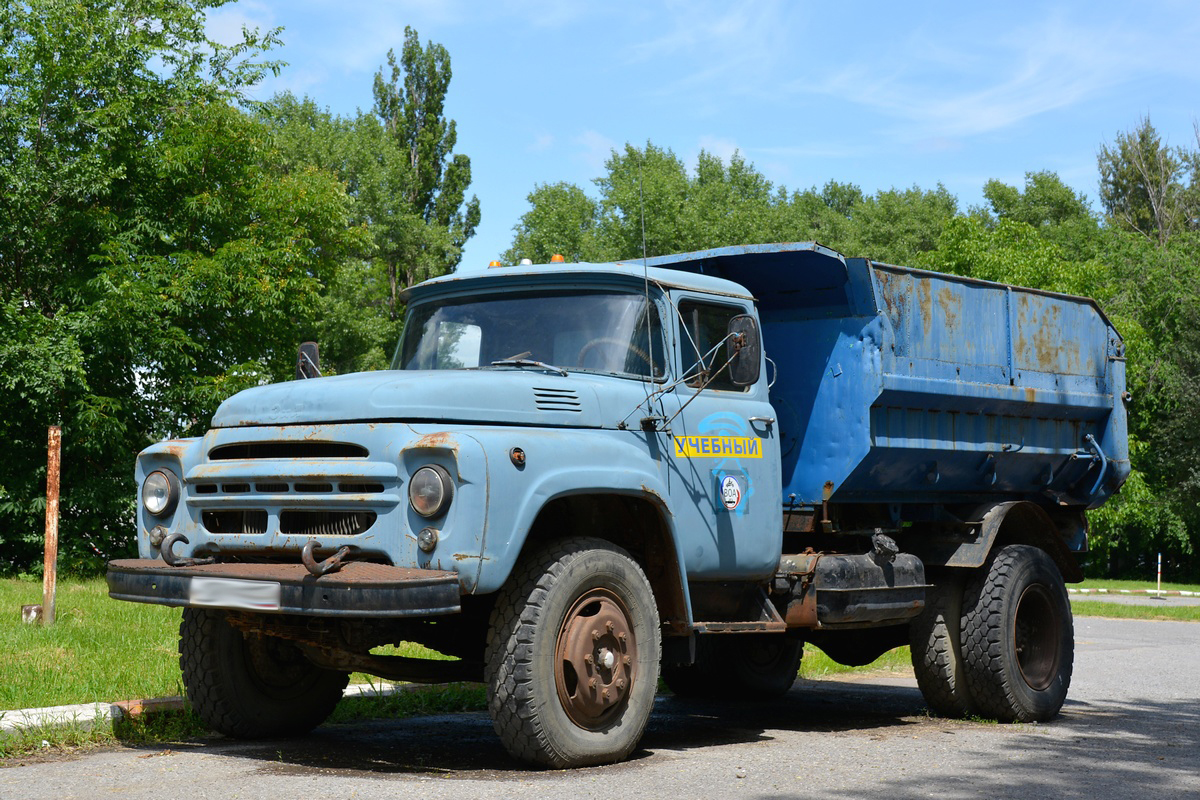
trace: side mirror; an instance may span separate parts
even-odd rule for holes
[[[726,342],[727,359],[729,363],[731,382],[737,386],[750,386],[759,381],[762,351],[761,340],[756,319],[750,315],[738,315],[729,320]]]
[[[320,377],[319,360],[319,345],[315,342],[305,342],[300,345],[297,359],[295,376],[297,380]]]

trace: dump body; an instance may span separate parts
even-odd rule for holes
[[[783,504],[860,503],[972,503],[1000,497],[1030,500],[1072,508],[1096,508],[1120,486],[1129,472],[1125,406],[1124,348],[1120,336],[1092,300],[849,258],[813,244],[736,248],[651,260],[652,265],[718,275],[745,285],[758,300],[765,349],[778,374],[769,396],[779,415]]]

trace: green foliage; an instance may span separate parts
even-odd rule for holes
[[[555,252],[575,260],[598,261],[637,258],[755,242],[816,240],[850,254],[869,254],[878,259],[909,264],[936,247],[943,229],[956,213],[957,201],[945,188],[888,190],[866,197],[853,185],[830,182],[823,188],[791,193],[784,187],[777,188],[736,152],[726,165],[719,157],[701,150],[691,172],[673,152],[650,143],[640,149],[628,144],[606,160],[606,174],[594,180],[600,195],[595,201],[578,187],[567,183],[538,186],[528,197],[531,208],[514,228],[514,242],[501,258],[508,264],[525,257],[542,264]]]
[[[95,571],[106,558],[128,552],[133,532],[132,457],[154,438],[198,431],[221,399],[240,387],[288,376],[295,342],[309,334],[323,287],[353,242],[346,194],[334,176],[313,169],[287,171],[264,128],[236,107],[242,90],[277,65],[254,59],[275,42],[274,34],[247,33],[244,42],[230,49],[207,41],[202,30],[210,0],[129,0],[120,4],[37,0],[0,9],[0,71],[6,77],[0,97],[0,179],[10,188],[0,196],[0,352],[6,386],[0,428],[8,444],[0,472],[0,570],[23,570],[40,563],[47,424],[63,424],[61,564],[66,570]]]
[[[831,240],[831,245],[849,254],[897,264],[916,264],[922,262],[923,256],[936,248],[945,226],[954,218],[957,211],[957,200],[940,183],[935,190],[923,190],[915,186],[906,190],[883,190],[851,207],[848,225],[841,240]]]
[[[452,271],[458,265],[465,242],[473,235],[481,217],[477,197],[465,198],[471,179],[470,158],[452,152],[456,143],[456,123],[444,117],[444,102],[451,78],[450,57],[443,46],[433,43],[422,46],[415,31],[407,27],[400,61],[389,51],[386,78],[383,69],[374,77],[374,111],[349,118],[336,117],[310,99],[281,94],[262,106],[258,116],[271,127],[290,170],[309,168],[333,173],[342,181],[351,200],[351,223],[362,231],[361,241],[329,286],[316,316],[325,373],[387,367],[403,318],[402,290],[416,282]]]
[[[1145,567],[1156,552],[1165,551],[1168,562],[1175,561],[1174,566],[1189,563],[1195,551],[1187,524],[1174,507],[1151,488],[1144,473],[1135,469],[1118,495],[1101,508],[1088,514],[1091,527],[1089,565],[1089,574],[1136,574],[1137,568],[1145,575]],[[1133,439],[1131,449],[1134,463],[1145,463],[1145,446]],[[1176,575],[1187,575],[1186,571],[1171,571]]]
[[[975,216],[981,216],[990,225],[1005,220],[1025,224],[1036,230],[1040,237],[1060,248],[1065,257],[1075,261],[1083,261],[1095,257],[1100,235],[1099,221],[1085,197],[1069,187],[1052,171],[1027,172],[1024,190],[990,179],[984,186],[983,193],[990,205],[990,210],[975,210]]]
[[[560,254],[569,262],[590,261],[599,254],[598,244],[595,240],[597,206],[579,187],[563,182],[554,184],[538,185],[527,197],[531,208],[514,228],[513,245],[500,257],[503,263],[516,264],[523,258],[529,258],[535,263],[548,263],[553,255]]]
[[[1174,235],[1195,226],[1200,204],[1200,185],[1195,179],[1200,166],[1196,153],[1167,145],[1146,116],[1134,130],[1118,133],[1112,146],[1103,143],[1098,154],[1098,165],[1101,177],[1100,198],[1111,224],[1119,228],[1140,234],[1162,246]],[[1192,181],[1190,185],[1185,183],[1190,168]]]
[[[957,216],[947,223],[935,250],[916,259],[932,268],[981,279],[1085,296],[1102,297],[1107,293],[1109,273],[1104,264],[1095,260],[1080,261],[1071,259],[1068,253],[1028,223],[1004,217],[990,225],[977,216]]]

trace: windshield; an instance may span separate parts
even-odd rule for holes
[[[597,372],[627,376],[661,378],[665,367],[662,331],[656,308],[644,295],[623,292],[571,290],[495,294],[427,303],[412,308],[392,367],[399,370],[458,369],[492,365],[493,361],[540,362],[567,370]]]

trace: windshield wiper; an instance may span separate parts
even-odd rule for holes
[[[562,376],[568,376],[568,372],[564,369],[535,360],[523,358],[508,358],[490,362],[492,366],[537,367],[552,372],[556,372]]]

